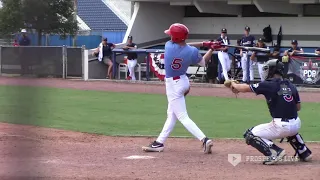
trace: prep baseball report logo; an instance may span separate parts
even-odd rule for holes
[[[237,166],[240,162],[241,164],[242,159],[242,155],[240,154],[228,154],[228,162],[234,166]],[[262,162],[267,160],[267,157],[265,156],[244,156],[244,162]],[[296,156],[284,156],[283,158],[278,161],[281,162],[295,162],[299,161],[298,157]]]

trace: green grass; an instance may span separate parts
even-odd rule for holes
[[[166,118],[166,113],[167,103],[165,95],[158,95],[131,93],[121,93],[48,88],[0,86],[0,121],[9,123],[35,125],[54,128],[109,135],[153,135],[157,136],[161,130]],[[187,101],[187,107],[190,116],[196,123],[209,137],[220,138],[241,138],[244,131],[249,128],[257,124],[269,122],[270,118],[265,101],[261,100],[255,100],[228,98],[204,97],[196,97],[188,96]],[[301,132],[306,140],[320,140],[320,124],[319,120],[320,114],[320,103],[303,103],[300,117],[302,120],[302,128]],[[176,128],[172,134],[174,136],[191,136],[178,121]]]

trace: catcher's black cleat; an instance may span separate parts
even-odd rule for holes
[[[272,155],[267,157],[267,161],[266,159],[263,163],[265,165],[272,165],[278,162],[279,161],[283,160],[282,159],[286,154],[284,149],[279,148],[277,151],[276,151],[272,149],[271,152],[272,150]]]
[[[149,146],[146,146],[142,147],[142,150],[146,152],[162,152],[164,150],[164,146],[163,144],[156,141],[152,142]]]

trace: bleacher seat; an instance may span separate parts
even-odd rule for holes
[[[115,31],[126,31],[127,27],[125,23],[115,14],[100,0],[78,0],[78,16],[84,21],[85,21],[88,26],[93,30]]]

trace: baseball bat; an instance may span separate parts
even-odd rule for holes
[[[265,48],[251,47],[242,46],[232,45],[223,45],[221,46],[233,47],[243,49],[245,49],[249,51],[254,51],[261,52],[270,53],[270,49]]]

